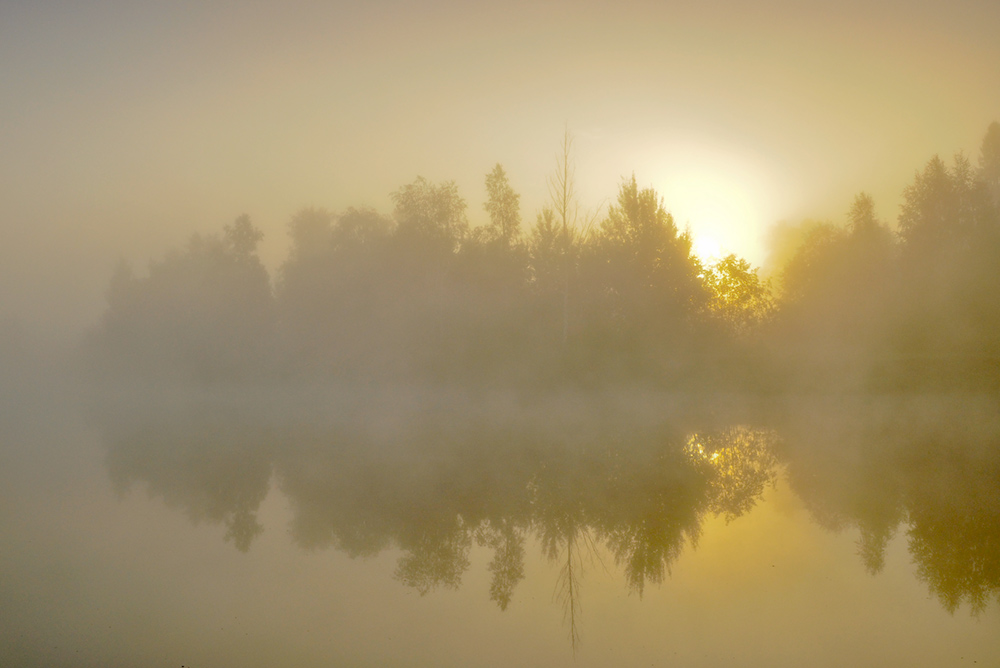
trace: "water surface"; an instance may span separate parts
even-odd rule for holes
[[[915,666],[988,665],[1000,656],[997,598],[1000,579],[1000,428],[993,400],[981,397],[850,397],[745,401],[734,397],[692,398],[634,392],[517,396],[401,387],[347,391],[313,388],[197,392],[163,388],[90,396],[50,383],[9,402],[14,417],[3,426],[2,592],[6,610],[2,637],[9,665],[85,666],[458,665]]]

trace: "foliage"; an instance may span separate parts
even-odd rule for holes
[[[394,216],[399,226],[399,233],[416,242],[423,241],[437,242],[448,251],[453,251],[468,232],[468,221],[466,215],[466,201],[459,196],[456,184],[452,181],[434,185],[421,176],[412,183],[404,186],[390,195],[394,205]]]
[[[90,346],[97,361],[104,369],[133,374],[178,375],[202,380],[238,378],[262,372],[273,346],[273,299],[268,274],[256,254],[256,247],[262,236],[245,215],[225,227],[223,236],[193,236],[184,249],[173,251],[160,261],[151,263],[147,277],[137,277],[126,263],[119,263],[108,290],[108,307],[98,328],[90,338]]]
[[[707,290],[699,278],[700,264],[692,254],[690,236],[680,233],[656,192],[650,188],[640,190],[634,176],[621,184],[616,204],[610,206],[606,217],[589,236],[582,252],[581,268],[583,288],[589,296],[586,315],[593,346],[610,346],[627,352],[628,357],[619,359],[617,363],[641,367],[651,363],[668,365],[677,360],[684,341],[691,339],[693,319],[707,298]],[[632,351],[651,358],[644,361],[637,359]]]
[[[710,313],[724,322],[738,335],[745,336],[759,329],[761,325],[769,321],[774,314],[775,303],[769,281],[762,281],[758,276],[757,270],[746,261],[731,254],[704,269],[702,278],[710,296],[707,307]]]
[[[980,178],[991,197],[994,206],[1000,205],[1000,123],[994,121],[989,127],[981,145],[979,162]]]
[[[484,207],[490,218],[490,223],[487,228],[489,240],[499,243],[505,247],[510,247],[516,242],[520,233],[521,218],[519,201],[520,197],[513,189],[502,166],[498,163],[486,177],[485,184],[488,197]]]
[[[539,385],[639,382],[679,390],[813,387],[817,389],[962,387],[1000,390],[1000,311],[1000,205],[996,194],[1000,159],[1000,125],[993,124],[983,140],[977,167],[960,153],[950,166],[935,155],[906,187],[895,233],[879,216],[872,196],[859,192],[842,221],[779,227],[779,253],[787,258],[777,275],[779,295],[746,260],[731,255],[707,266],[692,254],[692,238],[679,229],[655,189],[639,187],[635,174],[621,182],[616,198],[599,222],[580,222],[572,136],[566,132],[549,182],[549,198],[528,234],[521,233],[520,197],[499,163],[485,177],[487,224],[470,231],[466,203],[453,180],[435,184],[421,177],[391,193],[392,218],[371,209],[348,209],[340,214],[317,208],[302,209],[289,221],[289,255],[276,274],[275,288],[255,252],[262,235],[244,215],[223,228],[221,235],[196,236],[139,276],[124,262],[115,269],[107,291],[108,309],[89,341],[94,366],[127,374],[172,373],[198,379],[232,379],[261,373],[489,384]]]

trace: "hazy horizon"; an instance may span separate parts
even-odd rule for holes
[[[71,336],[97,319],[115,262],[122,256],[139,269],[197,233],[213,232],[245,212],[265,234],[259,255],[272,273],[287,254],[287,223],[300,208],[367,206],[391,213],[389,194],[421,175],[433,182],[455,180],[473,225],[485,222],[483,176],[499,161],[521,199],[526,227],[542,206],[564,128],[574,133],[580,204],[603,215],[625,177],[657,190],[679,224],[760,266],[766,260],[764,239],[771,224],[813,218],[842,222],[856,192],[872,192],[879,217],[895,225],[903,188],[930,157],[963,151],[975,161],[984,130],[1000,116],[1000,47],[993,28],[1000,23],[997,3],[779,3],[581,4],[395,3],[336,5],[166,7],[155,3],[18,3],[0,2],[0,176],[0,317],[19,322],[32,335]]]

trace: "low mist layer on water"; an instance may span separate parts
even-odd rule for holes
[[[407,386],[333,389],[329,386],[259,386],[227,391],[163,385],[81,397],[73,385],[37,382],[35,396],[4,429],[4,593],[20,612],[4,634],[12,655],[22,665],[99,665],[105,663],[256,665],[292,660],[304,666],[372,661],[406,665],[601,664],[674,660],[707,666],[739,659],[744,665],[835,665],[872,659],[930,666],[968,658],[986,660],[998,652],[994,631],[1000,582],[998,418],[991,395],[854,395],[788,398],[706,397],[650,392],[462,393]]]

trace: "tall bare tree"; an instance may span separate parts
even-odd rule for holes
[[[560,150],[556,157],[556,169],[548,180],[550,207],[554,214],[559,228],[558,246],[561,259],[561,269],[563,288],[563,325],[562,338],[564,345],[567,341],[569,330],[569,296],[570,278],[574,264],[574,256],[579,208],[575,184],[575,166],[572,154],[573,136],[566,128]]]

